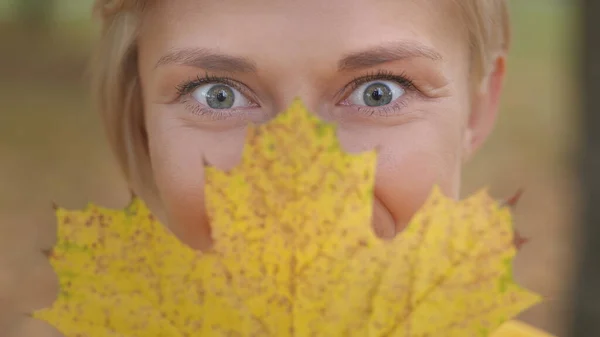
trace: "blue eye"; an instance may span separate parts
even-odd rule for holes
[[[252,105],[251,101],[242,94],[236,89],[228,85],[220,83],[207,83],[209,84],[200,85],[191,92],[192,97],[201,104],[213,109],[229,109],[242,107],[246,107]]]
[[[371,81],[361,85],[353,91],[349,97],[349,102],[354,105],[373,107],[379,107],[388,105],[405,94],[405,90],[399,83],[392,81]]]

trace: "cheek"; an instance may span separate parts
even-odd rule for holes
[[[210,227],[205,207],[204,190],[204,167],[206,162],[221,169],[228,169],[237,164],[241,156],[245,130],[234,130],[230,132],[211,133],[188,125],[180,119],[156,118],[149,117],[147,125],[149,145],[152,168],[156,185],[168,226],[182,241],[195,249],[207,249],[210,245]]]
[[[446,194],[451,197],[457,198],[460,184],[461,152],[461,134],[459,126],[453,123],[446,123],[442,121],[432,122],[423,121],[406,128],[394,142],[392,137],[381,146],[381,154],[376,183],[376,197],[389,211],[396,222],[396,228],[401,229],[407,224],[426,199],[434,185],[439,185]]]
[[[166,215],[168,227],[184,242],[195,249],[201,249],[209,244],[210,233],[205,213],[203,189],[204,185],[204,172],[201,151],[189,141],[185,134],[163,136],[158,132],[149,130],[150,150],[154,178],[162,204],[163,210]]]
[[[375,230],[379,232],[394,233],[404,228],[426,199],[435,184],[439,185],[449,197],[459,197],[462,139],[462,129],[458,115],[432,115],[425,118],[384,129],[379,128],[370,132],[352,132],[342,129],[339,134],[344,147],[354,153],[374,148],[379,148],[379,153],[375,187],[374,224]]]
[[[382,150],[382,156],[386,151],[397,159],[390,161],[383,161],[379,164],[376,179],[376,199],[388,210],[395,222],[395,230],[400,230],[406,226],[412,217],[418,210],[426,199],[434,185],[439,185],[446,194],[452,197],[456,197],[457,192],[460,181],[457,177],[461,169],[455,164],[460,161],[440,155],[441,149],[433,144],[429,147],[424,143],[420,147],[406,151]],[[446,149],[453,152],[457,149]]]

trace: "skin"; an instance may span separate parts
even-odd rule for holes
[[[173,232],[193,248],[204,249],[210,247],[210,228],[203,204],[203,164],[205,160],[221,169],[231,168],[240,161],[247,123],[264,123],[286,108],[296,96],[300,96],[310,110],[324,119],[338,124],[338,136],[346,151],[357,152],[378,148],[380,152],[376,178],[373,228],[381,238],[391,238],[404,227],[426,198],[434,184],[439,184],[448,196],[459,197],[462,165],[488,136],[494,124],[504,75],[504,56],[499,53],[481,85],[473,85],[467,31],[456,18],[452,1],[374,0],[314,0],[292,1],[270,0],[172,0],[162,2],[145,14],[139,42],[139,72],[144,100],[145,121],[152,168],[160,200],[160,210]],[[217,85],[219,81],[202,85],[180,97],[177,88],[186,82],[206,75],[230,78],[241,86],[233,109],[210,109],[201,91]],[[381,81],[400,93],[387,105],[371,108],[363,101],[364,87]],[[355,79],[382,73],[409,77],[414,87],[390,79],[367,78],[361,88],[344,88]],[[221,55],[245,60],[248,64],[233,64]],[[387,48],[385,55],[355,54]],[[342,58],[355,55],[341,64]]]

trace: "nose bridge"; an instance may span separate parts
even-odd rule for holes
[[[273,106],[276,113],[280,113],[289,107],[294,99],[299,98],[311,113],[317,113],[321,106],[323,97],[322,92],[323,88],[319,88],[318,80],[307,72],[295,70],[293,75],[290,73],[286,74],[282,72],[277,76],[278,78],[270,83],[275,83],[272,89],[273,101]]]
[[[299,98],[306,107],[308,111],[315,114],[318,113],[319,107],[319,98],[313,93],[311,88],[305,87],[301,87],[296,90],[291,89],[282,93],[280,102],[276,106],[277,110],[276,113],[280,113],[289,107],[294,99]]]
[[[275,45],[266,43],[257,48],[260,52],[255,58],[259,64],[261,82],[266,83],[273,109],[278,113],[287,108],[295,98],[300,98],[310,112],[317,113],[325,97],[331,89],[329,82],[336,69],[337,48],[328,38],[313,34],[288,40]]]
[[[331,61],[326,57],[304,52],[292,58],[286,58],[276,61],[279,64],[273,68],[274,62],[271,65],[273,70],[270,75],[268,81],[271,85],[270,89],[273,102],[273,106],[277,109],[276,114],[287,108],[295,98],[300,98],[309,111],[316,114],[325,106],[329,103],[327,99],[332,95],[333,88],[331,82],[331,77],[336,70],[332,68]]]

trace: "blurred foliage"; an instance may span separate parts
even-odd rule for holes
[[[55,0],[20,0],[16,6],[17,8],[16,15],[24,27],[23,28],[28,30],[32,33],[42,33],[48,26],[52,24],[55,7]]]
[[[50,25],[34,34],[17,20],[19,0],[0,0],[0,77],[0,248],[0,328],[15,320],[6,311],[16,296],[26,296],[32,306],[42,306],[52,299],[53,283],[38,276],[48,263],[36,252],[53,244],[55,228],[51,201],[70,208],[82,208],[89,200],[110,207],[122,207],[128,198],[127,190],[105,142],[98,117],[90,106],[85,74],[86,64],[95,31],[89,15],[90,0],[55,0]],[[550,301],[527,312],[522,318],[557,335],[564,335],[567,299],[565,292],[571,281],[572,242],[577,204],[574,170],[576,162],[574,157],[579,141],[578,79],[575,75],[577,38],[578,8],[574,1],[544,0],[512,0],[514,40],[501,112],[495,132],[479,154],[467,165],[464,177],[464,194],[469,193],[483,186],[490,186],[491,193],[499,198],[513,194],[518,188],[525,187],[525,194],[516,212],[517,226],[531,241],[517,259],[517,277],[527,286],[549,297]],[[37,0],[47,6],[50,0]]]

